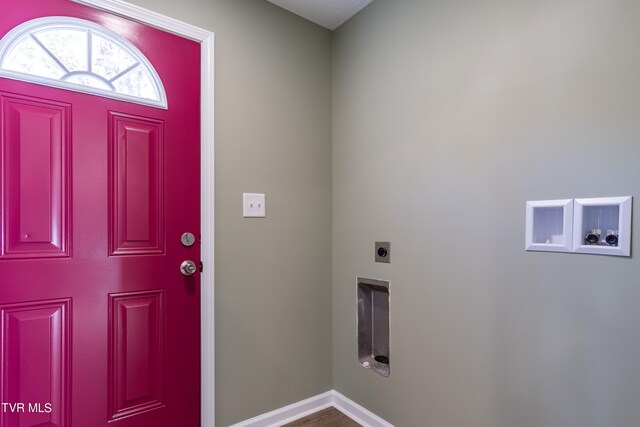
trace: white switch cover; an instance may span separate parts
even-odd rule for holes
[[[265,202],[265,194],[249,193],[243,193],[243,217],[266,217]]]

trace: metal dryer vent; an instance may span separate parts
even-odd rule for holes
[[[374,371],[383,376],[390,376],[389,328],[389,282],[372,279],[357,277],[358,329],[358,360],[361,365]]]

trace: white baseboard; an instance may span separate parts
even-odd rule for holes
[[[284,407],[236,424],[229,427],[277,427],[304,417],[321,410],[332,406],[339,410],[360,424],[365,427],[395,427],[360,405],[334,390],[332,390],[324,393]]]
[[[332,390],[331,392],[334,398],[333,406],[351,418],[365,427],[395,427],[391,424],[370,411],[336,391]]]

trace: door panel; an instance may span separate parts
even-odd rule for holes
[[[164,348],[163,344],[164,330],[164,291],[154,291],[114,294],[110,295],[110,309],[109,324],[110,330],[109,351],[110,361],[109,384],[109,403],[111,420],[132,415],[164,405]]]
[[[25,405],[22,413],[16,406],[16,412],[2,411],[2,426],[23,426],[54,425],[64,427],[69,426],[67,409],[69,402],[70,344],[69,321],[70,299],[7,305],[1,309],[2,329],[3,379],[3,402]]]
[[[185,231],[199,236],[200,220],[200,75],[200,47],[197,43],[65,0],[1,0],[0,37],[21,23],[41,16],[70,16],[96,22],[125,37],[149,58],[164,83],[169,106],[167,110],[0,77],[0,198],[1,204],[0,297],[1,341],[0,402],[40,404],[43,411],[0,412],[0,427],[62,426],[67,427],[194,427],[200,425],[200,274],[184,277],[178,268],[184,259],[200,262],[200,244],[184,247],[179,238]]]
[[[1,140],[4,199],[3,219],[4,227],[3,249],[0,255],[4,258],[68,257],[69,240],[68,231],[70,209],[68,203],[69,167],[68,157],[70,142],[67,123],[70,106],[34,98],[0,95],[3,134]]]
[[[109,156],[110,172],[109,181],[111,190],[110,199],[111,255],[158,254],[164,253],[164,207],[163,200],[164,176],[163,171],[164,159],[163,152],[164,134],[162,121],[110,112],[109,128],[110,158]]]

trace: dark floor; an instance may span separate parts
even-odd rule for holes
[[[317,412],[306,417],[284,425],[281,427],[361,427],[361,425],[345,415],[336,408],[330,407],[328,408]]]

